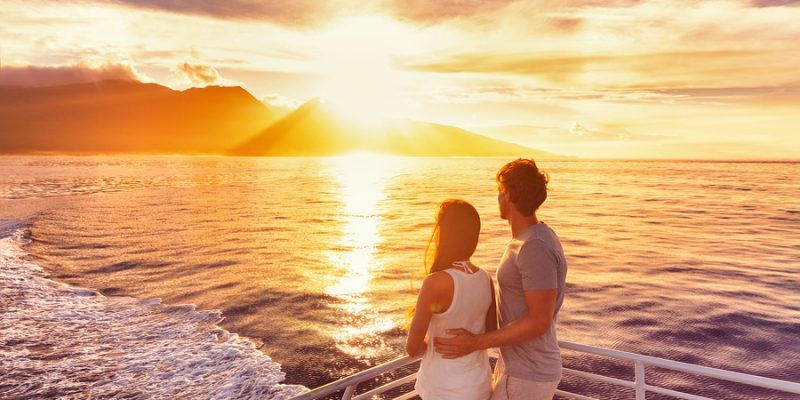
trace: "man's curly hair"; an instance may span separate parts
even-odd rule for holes
[[[498,171],[496,177],[499,191],[509,194],[510,200],[524,216],[532,216],[535,212],[547,198],[547,185],[549,181],[549,176],[543,171],[538,168],[534,160],[520,158],[505,165]]]

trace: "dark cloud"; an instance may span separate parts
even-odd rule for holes
[[[770,7],[791,6],[800,6],[800,0],[754,0],[750,3],[756,7]]]
[[[335,10],[335,5],[333,1],[318,0],[274,0],[264,1],[242,0],[194,0],[190,1],[168,0],[112,0],[112,2],[130,7],[171,12],[182,14],[197,15],[223,19],[256,20],[268,21],[288,25],[305,25],[317,22]]]
[[[505,7],[518,0],[443,0],[439,1],[417,0],[389,0],[386,5],[389,10],[395,15],[403,19],[410,20],[414,22],[431,23],[455,18],[472,16],[478,14],[494,11]]]
[[[784,86],[735,87],[691,88],[661,89],[653,89],[649,92],[671,96],[678,99],[689,99],[693,101],[722,104],[727,103],[748,103],[764,105],[791,105],[796,106],[800,105],[800,85],[796,84],[791,84]]]
[[[548,25],[553,28],[557,31],[566,32],[573,32],[579,30],[583,24],[584,20],[580,18],[566,17],[559,17],[557,18],[550,18],[546,20]]]
[[[192,82],[196,84],[211,85],[219,82],[220,76],[216,69],[210,66],[196,64],[196,65],[189,64],[188,62],[178,65],[178,71]]]
[[[797,90],[796,88],[776,87],[714,87],[710,88],[688,88],[668,89],[654,90],[655,92],[673,95],[699,97],[719,98],[726,97],[744,97],[766,95],[781,93],[792,89]]]
[[[525,7],[543,12],[572,10],[586,8],[625,8],[640,4],[644,0],[583,0],[575,1],[541,0],[370,0],[272,0],[265,1],[249,0],[191,0],[187,1],[173,0],[105,0],[109,2],[129,7],[224,19],[266,21],[291,26],[316,25],[339,15],[350,15],[367,12],[385,12],[412,23],[431,24],[458,18],[470,17],[488,13],[505,8],[513,3],[521,3]],[[556,28],[574,29],[580,21],[570,18],[553,21]],[[776,4],[779,0],[755,0]]]
[[[111,2],[130,7],[225,19],[268,21],[284,25],[312,25],[326,21],[338,15],[355,14],[363,12],[386,11],[399,18],[417,23],[433,23],[460,17],[467,17],[500,9],[519,0],[442,0],[438,1],[418,0],[369,0],[365,1],[345,0],[272,0],[268,1],[236,0],[219,1],[211,0],[180,1],[174,0],[111,0]]]
[[[568,6],[578,8],[623,8],[632,7],[640,4],[644,2],[644,0],[582,0],[578,1],[574,1],[566,2]]]
[[[139,77],[134,69],[128,65],[110,63],[98,66],[91,65],[84,63],[79,63],[74,65],[58,66],[3,66],[0,70],[0,85],[31,86],[50,86],[75,83],[94,82],[105,80],[117,80],[138,81]]]

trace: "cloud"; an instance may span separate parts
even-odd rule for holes
[[[676,136],[637,133],[632,131],[623,123],[594,123],[574,122],[570,127],[556,126],[513,125],[476,128],[475,131],[503,140],[564,155],[587,157],[613,158],[668,157],[672,154],[685,154],[685,151],[681,153],[663,153],[663,146],[673,143],[687,143],[686,139]]]
[[[790,6],[800,6],[800,0],[755,0],[750,3],[755,7],[769,7]]]
[[[623,8],[632,7],[643,3],[643,0],[611,0],[613,1],[605,0],[583,0],[581,1],[574,1],[566,2],[565,6],[571,7],[582,8]]]
[[[556,31],[565,32],[575,32],[579,30],[584,23],[584,19],[575,17],[553,17],[545,20],[546,24],[551,28]]]
[[[475,131],[487,133],[505,140],[528,145],[535,143],[557,143],[561,144],[588,143],[599,143],[608,142],[612,143],[627,142],[653,142],[675,140],[675,136],[635,133],[623,124],[603,123],[588,124],[575,121],[569,128],[553,126],[512,125],[495,127],[478,127]]]
[[[266,94],[262,99],[262,102],[271,107],[283,108],[292,109],[296,108],[301,105],[301,101],[294,100],[277,93]]]
[[[196,15],[222,19],[269,21],[285,25],[305,25],[318,22],[336,10],[334,1],[300,0],[272,0],[268,1],[234,0],[219,1],[213,0],[185,1],[163,0],[114,0],[115,3],[135,8],[164,11],[180,14]]]
[[[781,85],[796,75],[795,66],[783,61],[787,57],[784,53],[776,51],[721,50],[717,51],[693,51],[608,55],[574,55],[554,56],[549,54],[484,52],[443,55],[438,59],[421,62],[406,61],[401,65],[407,70],[448,74],[460,74],[513,75],[530,77],[559,84],[569,84],[573,87],[581,87],[589,76],[592,88],[627,89],[648,89],[660,87],[682,88],[702,85],[711,87],[724,85],[737,80],[757,85]]]
[[[473,73],[505,73],[553,76],[582,72],[590,67],[601,67],[605,69],[611,69],[620,65],[639,68],[652,68],[652,63],[667,64],[667,60],[677,65],[676,60],[686,60],[691,58],[710,61],[723,59],[728,62],[735,58],[764,52],[734,51],[687,51],[681,52],[639,54],[562,56],[536,55],[528,53],[464,53],[447,56],[441,60],[427,63],[411,64],[406,64],[407,68],[428,72],[449,73],[453,72],[462,73],[466,72]]]
[[[603,142],[612,141],[635,141],[646,142],[666,140],[673,140],[675,137],[660,135],[635,133],[624,127],[616,124],[601,124],[596,127],[589,128],[579,122],[574,122],[573,126],[564,134],[559,138],[563,141]]]
[[[134,8],[164,11],[173,13],[195,15],[224,19],[267,21],[289,26],[313,25],[323,23],[336,16],[383,11],[405,20],[422,23],[432,23],[455,18],[475,15],[497,10],[519,0],[442,0],[438,1],[416,0],[369,0],[365,1],[345,0],[279,0],[263,1],[241,0],[216,1],[212,0],[188,1],[159,0],[114,0],[116,4]]]
[[[436,1],[421,0],[385,0],[381,8],[395,16],[412,22],[429,24],[442,22],[453,19],[477,16],[487,16],[494,20],[496,16],[490,14],[500,11],[508,11],[514,13],[524,12],[529,25],[536,25],[538,17],[543,17],[546,25],[557,30],[574,31],[582,22],[581,18],[561,15],[550,18],[548,14],[570,13],[586,9],[613,9],[633,7],[643,3],[643,0],[587,0],[575,1],[541,0],[443,0]]]
[[[692,88],[669,89],[655,90],[653,92],[670,96],[677,98],[686,98],[704,102],[718,104],[739,102],[766,103],[789,103],[800,104],[800,84],[791,84],[783,86],[734,87]]]
[[[57,66],[37,66],[33,65],[21,66],[3,66],[0,70],[0,85],[29,86],[51,86],[76,83],[94,82],[108,80],[142,81],[141,77],[131,65],[115,63],[96,64],[82,61],[74,64]]]
[[[173,13],[205,16],[215,18],[226,19],[267,21],[290,26],[321,24],[335,16],[377,12],[387,13],[400,19],[416,23],[429,24],[460,18],[482,15],[502,9],[513,3],[523,3],[540,10],[550,11],[569,10],[588,8],[619,8],[632,7],[640,4],[643,0],[587,0],[567,2],[552,0],[547,1],[501,0],[351,0],[279,0],[263,1],[241,0],[216,1],[212,0],[185,1],[164,0],[112,0],[116,4],[135,8],[164,11]],[[570,28],[576,22],[568,18],[564,23]],[[776,2],[779,0],[758,0],[768,2]]]
[[[415,22],[430,23],[438,22],[455,18],[471,16],[499,10],[518,0],[444,0],[438,1],[416,0],[391,0],[386,3],[385,7],[393,14],[401,19],[408,20]]]
[[[220,76],[216,69],[210,66],[197,64],[193,65],[185,61],[183,64],[178,65],[178,71],[185,77],[194,84],[209,85],[220,83]]]
[[[543,76],[553,80],[560,80],[576,74],[582,71],[591,59],[583,57],[537,57],[526,53],[512,54],[484,53],[468,53],[446,56],[445,58],[424,63],[407,63],[403,66],[408,69],[426,72],[443,73],[499,73]]]
[[[263,96],[262,101],[272,112],[275,117],[279,118],[291,112],[301,105],[302,102],[291,99],[279,94],[273,93]]]

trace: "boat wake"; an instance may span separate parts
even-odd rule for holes
[[[307,389],[301,386],[279,384],[285,378],[279,364],[259,351],[251,341],[220,328],[217,324],[224,318],[217,311],[197,311],[193,305],[166,306],[159,299],[141,300],[129,297],[107,297],[95,291],[70,286],[49,279],[41,267],[28,261],[22,246],[27,241],[22,221],[0,221],[0,377],[0,398],[187,398],[287,399]]]

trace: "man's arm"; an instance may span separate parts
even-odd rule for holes
[[[524,243],[520,248],[515,260],[520,276],[523,289],[527,314],[520,318],[509,323],[499,330],[478,335],[473,335],[467,331],[456,329],[446,331],[447,334],[456,335],[451,338],[434,338],[435,349],[446,358],[457,358],[473,351],[516,344],[546,333],[551,327],[555,305],[558,295],[558,259],[556,255],[545,243],[539,240],[531,240]]]
[[[446,330],[447,334],[456,335],[451,338],[434,338],[434,344],[437,352],[442,354],[443,358],[457,358],[475,351],[496,347],[513,345],[547,333],[551,327],[553,315],[553,311],[558,294],[557,289],[548,289],[544,290],[525,290],[524,295],[528,311],[526,316],[510,323],[500,329],[479,335],[475,335],[464,329],[456,329]]]

